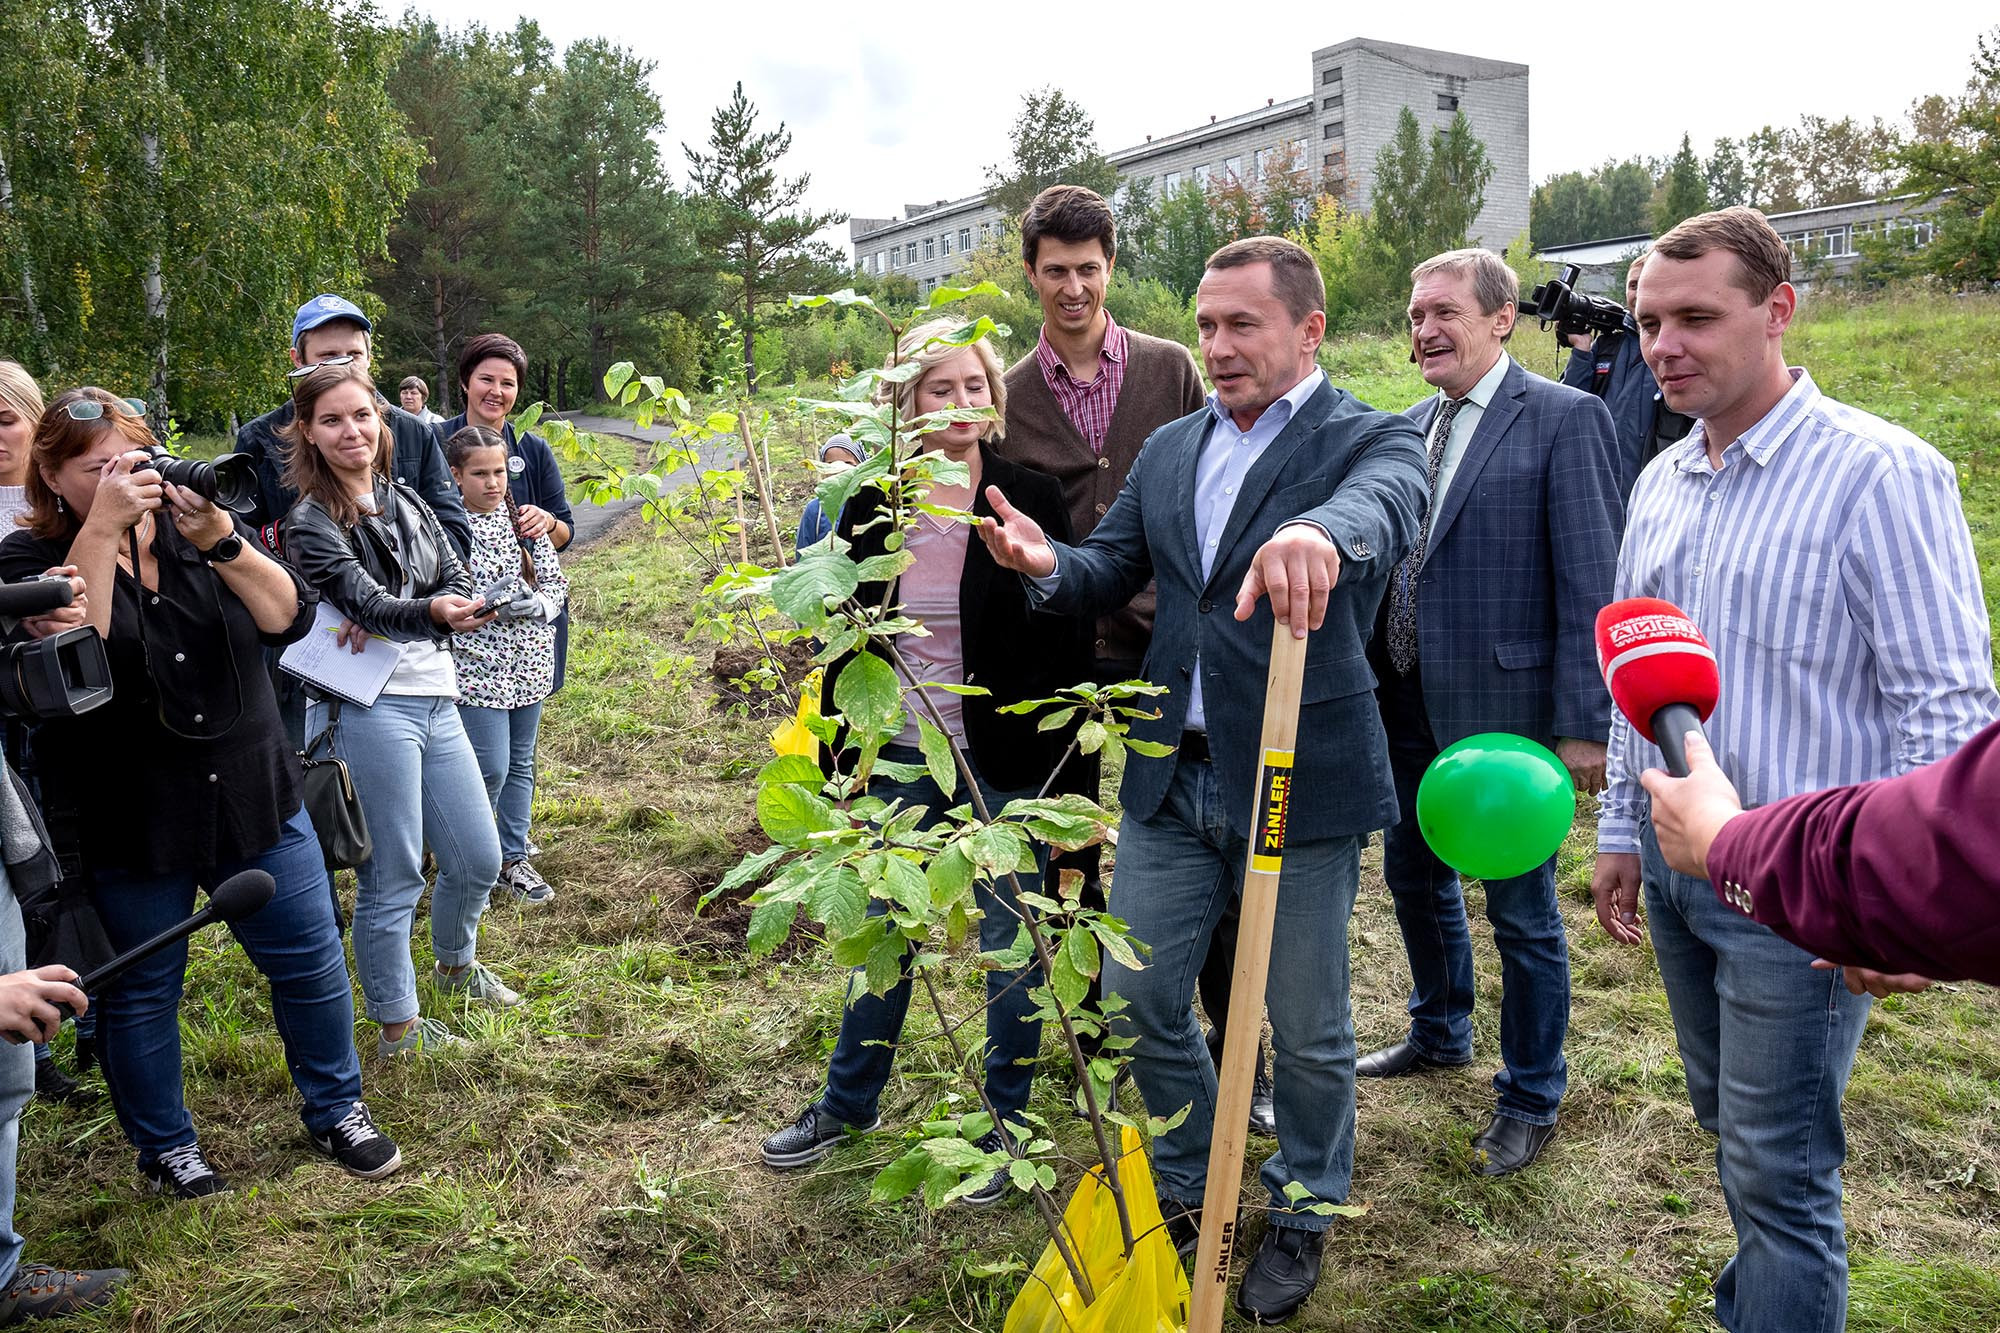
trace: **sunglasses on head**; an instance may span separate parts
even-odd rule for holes
[[[107,404],[100,400],[91,398],[80,398],[65,405],[65,411],[71,419],[81,422],[101,419],[106,414]],[[147,404],[143,401],[132,397],[119,400],[135,415],[143,417],[147,410]]]
[[[296,368],[286,374],[286,378],[300,378],[322,367],[346,365],[359,359],[352,354],[327,358],[323,360]]]

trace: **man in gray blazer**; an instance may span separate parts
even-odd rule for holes
[[[1272,1219],[1239,1289],[1237,1308],[1262,1323],[1292,1315],[1316,1285],[1326,1217],[1304,1208],[1347,1199],[1355,1123],[1347,935],[1363,838],[1396,818],[1395,796],[1365,648],[1389,572],[1416,540],[1426,485],[1420,431],[1407,419],[1374,410],[1330,384],[1315,362],[1325,325],[1323,284],[1312,256],[1291,242],[1260,236],[1228,245],[1211,256],[1196,298],[1201,353],[1214,390],[1207,407],[1153,433],[1104,519],[1080,547],[1054,544],[996,493],[981,532],[999,563],[1026,574],[1052,610],[1084,615],[1123,605],[1152,578],[1159,595],[1145,678],[1167,688],[1158,718],[1134,726],[1135,736],[1177,745],[1167,757],[1129,756],[1121,794],[1125,812],[1110,906],[1153,951],[1143,971],[1106,964],[1105,989],[1127,1000],[1136,1082],[1154,1115],[1191,1107],[1184,1124],[1154,1142],[1154,1167],[1170,1232],[1184,1255],[1192,1252],[1213,1120],[1216,1074],[1191,1007],[1194,977],[1225,906],[1241,892],[1273,618],[1302,636],[1313,629],[1305,673],[1284,879],[1279,894],[1267,999],[1274,1037],[1278,1150],[1261,1167]]]
[[[1457,875],[1434,855],[1416,827],[1415,804],[1422,777],[1441,750],[1475,733],[1511,732],[1552,746],[1586,794],[1602,790],[1610,707],[1594,655],[1594,617],[1610,599],[1624,512],[1613,424],[1602,399],[1527,372],[1505,352],[1518,308],[1518,280],[1500,256],[1482,248],[1441,253],[1414,268],[1409,312],[1413,352],[1435,393],[1405,414],[1426,433],[1432,497],[1419,548],[1394,574],[1371,651],[1402,819],[1385,833],[1384,873],[1394,901],[1413,980],[1404,1039],[1359,1060],[1362,1077],[1393,1077],[1471,1062],[1474,962],[1466,909]],[[1505,1175],[1532,1163],[1554,1133],[1567,1079],[1563,1050],[1570,1005],[1568,957],[1552,857],[1523,875],[1485,883],[1483,899],[1501,959],[1500,1050],[1495,1112],[1473,1141],[1480,1174]]]

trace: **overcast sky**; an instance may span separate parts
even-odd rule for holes
[[[517,13],[535,18],[559,48],[582,37],[607,36],[657,63],[652,84],[665,109],[667,161],[677,183],[686,178],[680,143],[703,144],[710,114],[739,79],[768,122],[785,121],[795,136],[787,174],[812,173],[811,205],[861,216],[900,216],[903,204],[964,196],[982,187],[985,168],[1008,157],[1007,131],[1025,91],[1051,83],[1081,102],[1095,119],[1099,146],[1108,151],[1308,92],[1311,50],[1359,36],[1529,64],[1532,180],[1617,157],[1669,153],[1687,131],[1703,154],[1715,140],[1814,114],[1900,119],[1913,97],[1964,88],[1977,35],[2000,20],[1992,0],[1902,4],[1606,4],[1359,6],[1244,0],[1206,7],[1062,2],[1038,22],[1035,5],[992,1],[846,4],[769,0],[664,5],[616,0],[414,0],[443,24],[510,27]]]

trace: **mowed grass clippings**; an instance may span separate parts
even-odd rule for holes
[[[576,609],[568,683],[546,714],[535,828],[558,899],[536,913],[496,905],[482,929],[481,957],[530,997],[523,1010],[492,1014],[426,995],[426,1006],[473,1040],[466,1055],[363,1065],[368,1101],[409,1163],[386,1183],[352,1182],[307,1147],[262,983],[233,942],[213,930],[194,942],[184,1020],[188,1097],[205,1146],[238,1193],[196,1206],[145,1197],[108,1105],[31,1107],[25,1122],[18,1221],[32,1261],[132,1266],[136,1277],[111,1311],[58,1327],[231,1330],[811,1330],[998,1329],[1021,1278],[978,1275],[997,1260],[1033,1261],[1044,1241],[1032,1211],[1019,1203],[983,1211],[871,1206],[866,1186],[922,1119],[965,1098],[931,1014],[918,1004],[883,1105],[885,1132],[841,1147],[819,1170],[782,1176],[762,1167],[756,1144],[816,1093],[839,1021],[843,975],[803,933],[771,960],[745,958],[740,905],[695,914],[695,901],[757,836],[750,796],[772,720],[767,708],[715,709],[714,647],[686,636],[700,587],[679,551],[628,523],[623,539],[569,561]],[[1590,829],[1583,822],[1558,863],[1574,973],[1570,1091],[1560,1132],[1535,1169],[1497,1182],[1471,1174],[1469,1139],[1491,1109],[1500,972],[1484,922],[1474,928],[1480,983],[1475,1063],[1469,1070],[1362,1085],[1353,1198],[1371,1211],[1333,1229],[1320,1290],[1293,1326],[1304,1330],[1661,1333],[1714,1329],[1707,1286],[1734,1248],[1707,1137],[1687,1109],[1666,1001],[1650,953],[1611,944],[1589,909]],[[1847,1215],[1854,1270],[1850,1328],[1984,1333],[2000,1324],[2000,998],[1969,985],[1878,1003],[1847,1099]],[[1814,307],[1792,344],[1828,391],[1922,430],[1958,462],[1993,589],[1993,456],[2000,367],[2000,304],[1985,298]],[[1400,1036],[1409,978],[1376,847],[1368,853],[1353,932],[1356,1031],[1363,1051]],[[1351,340],[1326,354],[1375,375],[1370,401],[1400,407],[1424,389],[1392,340]],[[1087,1155],[1086,1134],[1065,1112],[1066,1063],[1049,1041],[1034,1104],[1070,1155]],[[968,964],[945,989],[954,1014],[977,1005],[981,983]]]

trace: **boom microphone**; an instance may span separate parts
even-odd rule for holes
[[[217,921],[232,922],[242,920],[262,908],[273,896],[275,884],[271,875],[263,870],[249,869],[229,878],[211,892],[207,904],[188,918],[121,954],[81,978],[75,985],[88,995],[96,994],[134,965],[171,944]]]
[[[1689,775],[1684,739],[1714,712],[1720,690],[1715,654],[1691,619],[1674,604],[1655,598],[1630,598],[1602,608],[1596,619],[1596,644],[1600,668],[1616,706],[1644,738],[1662,748],[1669,772],[1680,778]]]

